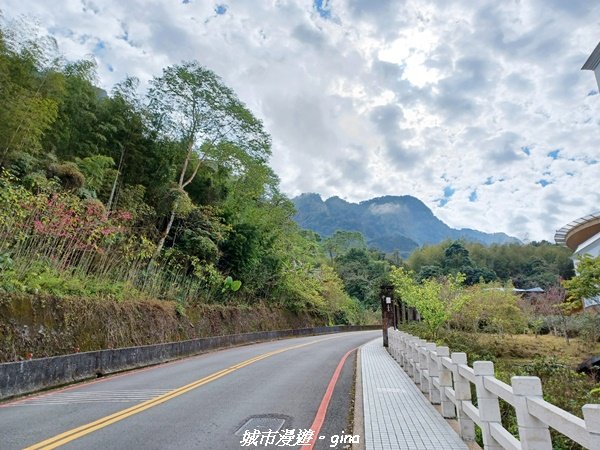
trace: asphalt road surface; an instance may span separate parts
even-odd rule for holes
[[[0,405],[0,449],[47,449],[60,447],[67,449],[192,449],[221,450],[251,448],[312,448],[304,443],[312,442],[317,449],[349,447],[337,441],[349,441],[352,430],[348,429],[356,351],[350,351],[381,335],[378,330],[289,339],[227,349],[144,369],[104,378]],[[307,430],[320,427],[312,441]]]

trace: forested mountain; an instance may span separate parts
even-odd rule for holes
[[[448,240],[462,239],[473,242],[478,242],[488,245],[520,242],[515,238],[502,233],[490,234],[471,229],[453,229],[437,218],[427,206],[417,198],[410,196],[388,196],[380,197],[358,203],[349,203],[338,197],[332,197],[324,201],[318,194],[301,194],[292,200],[297,210],[294,218],[300,226],[314,231],[325,237],[332,235],[336,230],[359,231],[364,235],[368,245],[386,252],[399,251],[404,257],[420,246],[427,244],[433,244]]]

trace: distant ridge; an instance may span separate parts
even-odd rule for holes
[[[405,256],[421,245],[438,243],[448,239],[461,239],[486,244],[519,243],[519,240],[504,233],[486,233],[471,229],[453,229],[437,218],[423,202],[413,196],[384,196],[357,203],[350,203],[338,197],[332,197],[324,201],[319,194],[306,193],[292,199],[298,211],[294,218],[301,227],[315,231],[323,237],[331,236],[336,230],[359,231],[364,235],[368,245],[386,252],[398,251]]]

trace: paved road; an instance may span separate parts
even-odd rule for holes
[[[330,381],[342,357],[349,351],[379,335],[377,331],[289,339],[223,350],[163,365],[106,378],[6,404],[0,404],[0,449],[35,448],[100,449],[241,449],[244,428],[254,429],[254,423],[243,427],[252,418],[263,420],[267,428],[281,427],[275,438],[278,442],[286,429],[293,429],[297,440],[299,429],[309,429],[314,422]],[[356,352],[352,352],[343,366],[324,420],[315,448],[340,448],[344,446],[331,447],[331,436],[350,432],[347,427]],[[252,448],[307,448],[296,446],[283,446],[284,440],[277,446],[265,447],[264,443]]]

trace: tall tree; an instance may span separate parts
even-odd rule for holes
[[[218,76],[195,61],[167,67],[161,76],[152,80],[148,96],[150,109],[155,127],[166,138],[179,142],[182,147],[183,157],[176,188],[178,195],[173,198],[182,199],[187,196],[185,189],[195,178],[201,166],[209,160],[217,164],[228,159],[227,150],[242,150],[258,160],[266,161],[270,153],[270,138],[264,130],[261,122],[251,113],[230,88],[225,85]],[[175,200],[164,229],[157,245],[156,256],[161,252],[177,214],[178,200]],[[228,142],[236,145],[216,145],[224,142]]]
[[[18,42],[12,29],[0,29],[0,105],[0,165],[12,162],[18,157],[27,154],[37,156],[42,153],[42,139],[57,117],[58,104],[63,93],[64,83],[63,76],[55,71],[53,62],[47,62],[48,51],[46,43],[56,44],[52,41],[36,41]]]
[[[363,234],[357,231],[336,230],[334,234],[323,241],[323,246],[330,258],[332,264],[334,264],[336,256],[347,252],[351,249],[361,249],[366,250],[367,246]]]

